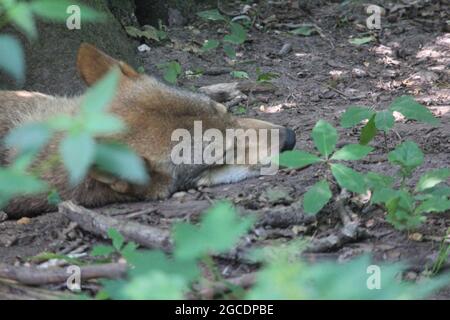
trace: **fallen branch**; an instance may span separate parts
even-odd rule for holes
[[[317,220],[316,216],[306,215],[302,212],[292,206],[287,207],[275,208],[268,210],[264,211],[259,215],[260,217],[257,222],[257,226],[269,226],[272,228],[288,228],[297,225],[312,224]]]
[[[0,264],[0,278],[16,281],[22,284],[36,286],[40,285],[65,283],[70,275],[71,275],[66,268],[55,268],[43,269],[34,267],[14,266]],[[98,279],[99,278],[116,279],[124,277],[126,275],[127,265],[122,263],[113,263],[109,264],[104,264],[80,267],[81,275],[82,280]]]
[[[109,229],[115,229],[125,237],[129,241],[133,241],[147,248],[157,248],[168,252],[172,247],[172,242],[169,231],[128,221],[117,219],[100,214],[77,205],[70,201],[59,204],[59,211],[70,220],[77,223],[82,229],[99,236],[106,237]]]
[[[27,286],[14,281],[0,279],[0,300],[64,300],[71,299],[75,300],[77,297],[76,295],[68,292],[51,291],[37,287]]]

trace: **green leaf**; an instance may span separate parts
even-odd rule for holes
[[[371,152],[373,151],[373,147],[365,146],[357,144],[350,144],[345,146],[341,149],[336,152],[335,153],[331,158],[333,160],[342,160],[344,161],[359,160],[365,157]]]
[[[450,200],[441,198],[439,197],[433,197],[423,202],[416,210],[417,213],[423,213],[440,212],[444,212],[448,210],[450,210]]]
[[[47,183],[44,182],[35,177],[30,175],[25,172],[21,172],[16,170],[0,168],[0,194],[8,196],[24,195],[28,195],[47,192],[48,187]]]
[[[365,179],[367,187],[371,190],[375,190],[383,188],[391,188],[395,180],[392,176],[387,176],[372,172],[370,172],[366,174]]]
[[[416,199],[419,200],[425,200],[429,199],[433,197],[446,198],[450,197],[450,187],[443,185],[445,186],[439,186],[439,185],[434,187],[423,191],[425,193],[416,195]]]
[[[65,114],[60,114],[62,115],[57,115],[52,117],[46,122],[50,129],[57,131],[70,131],[75,126],[74,122],[76,122],[76,121],[73,116],[72,116]]]
[[[112,240],[113,246],[117,251],[120,251],[122,249],[124,242],[124,238],[116,229],[110,228],[107,232],[109,238]]]
[[[360,144],[362,145],[366,145],[371,141],[373,140],[377,133],[377,129],[375,123],[375,115],[373,115],[365,126],[362,128],[360,138]]]
[[[136,38],[140,38],[143,37],[149,40],[159,41],[162,40],[161,35],[159,30],[152,26],[146,25],[142,28],[145,30],[141,30],[135,27],[131,26],[127,26],[126,25],[125,30],[129,36]]]
[[[236,59],[236,51],[233,46],[232,46],[228,44],[224,44],[223,47],[223,49],[225,53],[228,57],[229,58],[233,60]]]
[[[203,45],[202,47],[202,51],[206,52],[217,48],[220,44],[221,43],[217,40],[213,39],[209,40],[206,40]]]
[[[63,139],[60,145],[60,153],[64,164],[69,173],[69,179],[71,184],[74,185],[82,181],[86,175],[95,158],[95,154],[96,144],[93,138],[88,133],[78,133],[76,134],[72,134]]]
[[[368,269],[374,265],[369,256],[365,255],[344,263],[330,262],[319,262],[311,266],[294,259],[288,261],[277,259],[272,259],[266,268],[262,268],[258,273],[255,285],[250,289],[246,298],[254,300],[364,300],[416,299],[425,298],[438,288],[446,286],[449,281],[447,277],[428,279],[424,282],[400,281],[398,275],[406,268],[401,264],[378,264],[382,275],[379,279],[381,290],[369,290],[368,285],[371,275],[376,275]],[[284,249],[279,247],[278,252]]]
[[[237,45],[243,44],[247,39],[247,32],[241,24],[232,22],[230,25],[230,34],[225,36],[223,40],[230,43]]]
[[[387,133],[390,129],[392,129],[395,123],[395,119],[392,113],[392,111],[387,110],[376,113],[375,120],[375,124],[377,129],[383,131]]]
[[[285,167],[298,169],[316,163],[323,161],[318,157],[312,154],[302,151],[294,150],[292,151],[286,151],[279,155],[277,161],[279,165]]]
[[[108,256],[115,252],[115,248],[111,246],[107,245],[97,245],[95,246],[94,246],[91,252],[91,256],[93,257],[104,256]]]
[[[19,153],[30,152],[36,152],[40,150],[44,147],[52,136],[52,132],[46,124],[42,123],[29,123],[14,129],[6,136],[5,141],[6,146],[15,148]]]
[[[144,37],[149,40],[153,40],[158,41],[162,40],[160,37],[161,35],[159,30],[154,27],[149,25],[145,25],[144,27],[143,25],[143,30],[142,30],[140,35],[143,37]]]
[[[338,139],[338,135],[336,129],[332,125],[327,122],[323,120],[319,120],[313,129],[312,133],[312,137],[316,147],[323,156],[328,159],[331,154],[334,150]]]
[[[365,193],[367,189],[365,185],[365,181],[364,176],[350,168],[347,167],[341,164],[331,164],[331,170],[333,175],[338,183],[341,187],[349,190],[349,191],[361,194]]]
[[[197,264],[198,262],[194,259],[178,259],[171,256],[170,258],[164,253],[158,250],[156,251],[136,251],[127,256],[127,262],[134,267],[129,272],[130,277],[138,277],[147,273],[152,270],[158,271],[163,269],[166,274],[178,276],[182,276],[187,281],[192,281],[198,278],[199,272]]]
[[[51,205],[57,205],[61,202],[62,202],[61,198],[57,190],[54,189],[50,191],[47,196],[47,202]]]
[[[138,246],[136,243],[132,242],[128,242],[123,248],[121,251],[122,256],[126,258],[127,259],[130,255],[135,253],[138,247]]]
[[[425,107],[417,102],[410,96],[402,96],[394,100],[390,107],[390,110],[399,112],[408,119],[416,120],[434,125],[439,124],[439,120]]]
[[[255,80],[259,83],[265,83],[270,82],[275,79],[279,78],[281,76],[277,73],[273,72],[261,72],[261,71],[258,67],[256,70],[257,76],[257,80]]]
[[[118,144],[110,143],[111,144],[102,143],[96,147],[95,162],[100,170],[104,170],[130,182],[143,185],[149,182],[149,179],[144,161],[127,147]]]
[[[395,190],[389,187],[382,187],[380,188],[375,188],[372,195],[371,199],[371,203],[374,204],[378,204],[387,203],[393,199],[397,198],[397,190]]]
[[[72,1],[62,0],[33,0],[30,5],[31,10],[37,15],[46,19],[65,22],[69,16],[68,9],[71,5],[76,5],[80,7],[82,21],[96,21],[103,20],[104,16],[100,13],[88,7]]]
[[[376,39],[372,36],[367,36],[369,37],[354,38],[349,40],[350,43],[356,45],[361,45],[366,44],[375,40]]]
[[[403,169],[405,174],[409,175],[414,169],[422,164],[424,160],[424,155],[420,148],[419,148],[417,144],[411,141],[406,141],[398,146],[395,150],[391,151],[388,155],[388,159],[390,163],[396,165],[400,165]]]
[[[290,33],[294,35],[311,36],[312,34],[317,32],[317,31],[314,27],[304,26],[290,31]]]
[[[41,263],[54,259],[62,260],[65,261],[70,264],[79,265],[83,264],[83,262],[82,261],[78,259],[72,258],[66,255],[53,253],[51,252],[45,252],[45,251],[35,256],[28,258],[27,261],[31,261],[37,263]]]
[[[2,69],[10,75],[15,78],[17,82],[21,83],[24,81],[25,73],[25,59],[21,43],[15,38],[11,36],[7,35],[0,35],[0,69]]]
[[[164,270],[153,270],[144,275],[137,277],[135,277],[128,281],[122,289],[124,297],[129,300],[148,300],[152,299],[175,300],[180,300],[184,298],[184,293],[188,290],[186,281],[183,277],[176,275],[170,275],[165,273]]]
[[[115,116],[108,114],[98,114],[94,113],[85,116],[84,119],[83,124],[85,131],[93,135],[97,135],[114,134],[122,132],[125,128],[125,126],[121,119]]]
[[[234,208],[227,202],[222,202],[209,209],[202,219],[199,227],[188,224],[177,224],[174,229],[175,250],[173,255],[178,259],[186,259],[199,258],[211,253],[221,253],[231,249],[236,244],[240,237],[247,233],[252,224],[254,219],[249,217],[243,218],[239,218]]]
[[[416,191],[420,192],[434,187],[439,184],[447,180],[450,176],[450,169],[446,168],[444,169],[439,169],[430,171],[424,174],[420,179],[416,187]]]
[[[360,106],[350,106],[343,114],[341,118],[341,126],[344,128],[350,128],[355,126],[364,120],[370,119],[375,113],[375,112],[370,109],[366,107]]]
[[[199,274],[196,260],[184,261],[169,259],[165,254],[160,251],[136,251],[131,253],[127,258],[127,262],[134,267],[129,269],[127,280],[115,280],[103,281],[104,289],[108,296],[114,299],[180,299],[184,297],[184,293],[188,291],[188,284],[198,278]]]
[[[163,78],[168,82],[172,84],[176,84],[178,80],[178,78],[181,74],[182,73],[182,69],[181,65],[177,62],[176,61],[172,61],[164,64],[158,65],[158,68],[162,69],[164,74],[163,73]]]
[[[119,82],[120,73],[118,69],[116,67],[111,71],[104,77],[92,87],[89,89],[84,97],[81,107],[84,114],[95,113],[99,113],[104,112],[107,107],[111,104],[116,94],[116,92]]]
[[[218,21],[227,21],[227,18],[220,13],[217,9],[212,9],[214,10],[208,10],[200,12],[197,13],[198,16],[202,18],[207,20]]]
[[[32,11],[28,3],[24,2],[19,2],[21,3],[14,4],[11,8],[7,10],[7,14],[9,18],[15,26],[22,30],[25,34],[31,38],[36,38],[37,34],[37,31]]]
[[[233,71],[230,73],[233,78],[242,79],[249,79],[249,76],[247,72],[243,71]]]
[[[303,204],[305,212],[311,214],[316,214],[328,203],[332,196],[332,193],[326,180],[321,180],[305,193],[303,201]]]

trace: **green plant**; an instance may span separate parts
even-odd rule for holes
[[[230,73],[233,78],[242,79],[249,79],[249,76],[247,72],[243,71],[233,71]]]
[[[406,229],[413,229],[420,225],[425,219],[424,214],[434,212],[443,212],[450,209],[450,188],[443,183],[450,177],[450,169],[437,169],[429,171],[422,175],[415,187],[410,188],[406,182],[411,178],[415,169],[422,165],[424,160],[424,156],[418,145],[411,141],[406,141],[388,154],[388,159],[391,164],[399,167],[398,176],[400,181],[396,182],[392,177],[383,176],[375,173],[371,173],[366,176],[366,182],[373,193],[371,199],[371,203],[384,205],[388,213],[387,220],[397,228],[401,230]],[[396,189],[394,185],[400,185]]]
[[[269,83],[273,80],[278,78],[281,76],[277,73],[273,72],[263,72],[258,66],[256,69],[256,73],[257,77],[256,82],[261,83]]]
[[[287,246],[266,247],[253,252],[248,258],[262,265],[257,274],[255,283],[250,290],[228,283],[223,279],[211,255],[225,252],[231,249],[242,235],[246,233],[252,225],[253,218],[240,218],[230,204],[222,202],[210,209],[202,219],[200,225],[178,224],[172,229],[175,242],[174,252],[170,256],[160,251],[134,251],[125,256],[130,266],[127,279],[103,281],[103,289],[98,298],[125,299],[185,299],[188,294],[195,296],[199,293],[196,288],[208,286],[210,282],[201,271],[206,269],[214,275],[214,280],[223,283],[232,293],[231,298],[258,299],[414,299],[425,297],[435,290],[449,283],[448,276],[434,279],[426,279],[417,284],[401,282],[398,277],[404,267],[400,264],[389,265],[381,264],[376,266],[380,269],[379,290],[369,289],[369,266],[374,266],[367,255],[343,264],[338,264],[330,262],[311,265],[299,260],[301,245],[297,242]],[[119,248],[123,243],[123,239],[119,238]]]
[[[366,44],[376,40],[375,37],[371,36],[366,36],[368,37],[354,38],[349,40],[350,43],[358,46]]]
[[[108,256],[114,253],[117,253],[123,257],[127,257],[133,254],[136,250],[138,246],[135,242],[129,242],[125,245],[125,239],[117,230],[113,229],[109,229],[107,233],[109,238],[112,240],[112,245],[97,245],[92,248],[91,256],[95,257],[100,256]]]
[[[385,144],[386,142],[386,134],[394,127],[395,123],[394,112],[400,112],[406,119],[424,122],[433,125],[439,124],[439,122],[428,109],[418,103],[411,96],[401,96],[393,101],[389,108],[386,110],[376,112],[367,107],[359,106],[350,106],[344,113],[341,118],[341,126],[344,128],[350,128],[355,126],[365,120],[368,120],[367,124],[362,128],[360,139],[360,144],[366,145],[375,137],[378,131],[383,131],[385,136]]]
[[[319,152],[321,156],[297,150],[282,153],[276,161],[282,166],[296,169],[315,164],[325,164],[327,168],[327,175],[306,192],[303,199],[303,207],[305,211],[310,214],[316,214],[330,201],[332,194],[329,184],[331,181],[329,174],[330,172],[335,181],[340,187],[359,194],[364,194],[367,190],[363,175],[344,165],[335,161],[350,161],[359,160],[363,158],[371,152],[374,148],[357,144],[353,144],[347,145],[335,152],[338,134],[335,128],[326,121],[319,120],[312,131],[312,138],[316,148]]]
[[[234,246],[240,237],[248,231],[252,224],[254,218],[240,218],[229,203],[223,202],[210,209],[202,219],[199,226],[182,223],[175,225],[173,229],[174,248],[173,255],[169,256],[163,252],[158,250],[140,252],[138,251],[132,252],[126,257],[129,264],[133,266],[129,271],[128,280],[106,281],[103,295],[116,299],[181,299],[189,290],[191,284],[200,279],[201,273],[199,266],[200,261],[211,268],[211,272],[215,272],[215,267],[209,255],[226,252]]]
[[[449,227],[446,234],[443,238],[441,242],[439,251],[438,256],[434,264],[433,265],[431,272],[433,274],[437,274],[441,270],[444,265],[446,261],[448,261],[450,253],[450,229]]]
[[[222,44],[223,50],[227,56],[231,59],[236,59],[236,51],[235,47],[243,44],[247,39],[248,35],[247,31],[244,26],[239,23],[231,21],[228,17],[224,16],[216,9],[212,10],[209,10],[196,13],[200,17],[207,20],[225,23],[229,30],[229,33],[223,37],[222,41],[214,39],[207,39],[203,45],[202,50],[205,52],[216,49]]]
[[[157,67],[161,70],[163,71],[163,78],[168,82],[172,84],[176,84],[180,75],[182,74],[182,68],[181,66],[178,62],[174,61],[170,61],[172,62],[168,62],[158,65]]]
[[[148,25],[144,25],[141,30],[137,28],[132,26],[126,26],[125,29],[128,35],[135,38],[141,38],[141,37],[145,38],[149,40],[153,40],[159,42],[167,39],[168,38],[167,33],[167,28],[166,26],[162,24],[161,20],[159,20],[159,28],[155,28],[155,27]]]
[[[290,33],[294,35],[310,36],[315,33],[317,33],[317,30],[314,25],[307,25],[291,30]]]

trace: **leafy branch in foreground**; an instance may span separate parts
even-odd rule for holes
[[[73,185],[80,183],[93,165],[102,170],[134,183],[141,184],[145,183],[148,178],[146,169],[142,159],[128,148],[113,141],[98,142],[95,138],[100,136],[105,138],[123,131],[126,127],[119,118],[107,112],[108,107],[114,98],[119,80],[119,70],[113,70],[88,91],[84,97],[79,113],[75,115],[64,114],[55,116],[44,122],[31,123],[15,128],[7,135],[3,141],[7,148],[15,150],[17,155],[10,167],[0,168],[0,205],[5,205],[8,201],[16,196],[42,193],[49,190],[49,186],[38,178],[45,172],[35,172],[38,167],[50,169],[39,164],[48,164],[55,165],[62,161],[69,174],[69,182]],[[59,142],[58,162],[53,160],[54,154],[44,155],[40,152],[57,136],[62,138]]]
[[[422,214],[434,212],[443,212],[450,209],[450,188],[445,183],[450,176],[450,169],[447,168],[431,170],[422,175],[415,187],[410,188],[406,180],[411,179],[416,168],[423,164],[424,158],[423,153],[417,145],[411,141],[406,141],[388,154],[388,160],[392,165],[399,166],[398,176],[400,181],[396,182],[394,178],[374,173],[370,173],[365,177],[369,188],[373,191],[371,199],[371,204],[381,204],[387,209],[387,221],[394,225],[397,229],[412,229],[417,227],[426,219]],[[394,185],[400,185],[396,189]]]
[[[104,19],[102,14],[84,5],[78,4],[76,2],[65,0],[40,0],[28,1],[6,0],[0,0],[0,29],[9,24],[13,25],[31,39],[37,38],[37,32],[35,16],[47,20],[65,22],[70,15],[66,12],[70,6],[77,5],[83,13],[83,21],[94,21],[98,22]],[[21,44],[15,37],[8,35],[0,35],[0,67],[21,84],[24,80],[25,74],[25,64],[24,53]]]
[[[407,96],[401,96],[393,101],[389,108],[385,110],[377,112],[367,107],[357,106],[351,106],[343,113],[341,120],[341,126],[344,128],[351,128],[365,120],[369,120],[362,129],[360,139],[360,144],[367,145],[376,136],[378,131],[382,131],[385,135],[394,127],[395,123],[394,112],[400,112],[406,119],[419,121],[433,125],[438,125],[439,122],[427,108],[415,101],[413,97]]]
[[[82,4],[67,0],[40,0],[28,1],[6,0],[0,0],[0,16],[2,19],[0,22],[0,28],[1,28],[8,23],[11,23],[31,38],[37,37],[37,31],[35,19],[35,16],[48,20],[65,22],[69,16],[67,12],[68,8],[74,5],[78,6],[83,16],[83,21],[101,21],[105,18],[102,14]]]
[[[330,262],[311,265],[303,262],[298,256],[301,246],[297,243],[286,246],[264,248],[251,253],[248,257],[263,267],[257,272],[255,282],[249,290],[232,284],[223,279],[211,255],[227,252],[233,248],[239,240],[253,225],[253,218],[240,218],[233,207],[228,203],[222,201],[209,210],[202,218],[199,226],[187,224],[177,224],[173,229],[173,237],[176,241],[172,256],[158,250],[146,251],[132,250],[123,256],[130,265],[127,279],[103,281],[104,287],[97,298],[126,299],[183,299],[190,295],[202,297],[198,290],[212,285],[210,277],[204,274],[218,274],[214,280],[224,284],[233,294],[220,298],[269,299],[414,299],[426,297],[435,290],[449,283],[449,276],[432,279],[424,279],[419,283],[403,283],[398,277],[404,267],[400,264],[388,265],[377,265],[380,269],[379,290],[370,290],[368,267],[372,265],[369,257],[365,256],[343,264],[338,264]],[[115,248],[123,246],[123,239],[114,234]]]
[[[363,175],[340,163],[336,163],[336,161],[352,161],[362,159],[370,153],[373,149],[372,147],[355,144],[349,144],[340,149],[335,151],[338,138],[338,134],[335,128],[326,121],[319,120],[312,131],[312,138],[316,148],[319,152],[320,156],[302,151],[295,150],[282,153],[277,160],[279,164],[284,167],[299,169],[314,164],[325,164],[340,187],[359,194],[364,194],[367,190]],[[332,194],[327,176],[325,176],[305,193],[303,201],[304,212],[311,214],[316,214],[330,201]]]
[[[207,265],[211,265],[209,255],[228,252],[235,246],[240,237],[248,231],[254,221],[253,217],[240,218],[229,203],[223,202],[210,209],[202,219],[199,227],[184,223],[176,224],[173,230],[173,236],[175,243],[173,255],[171,258],[163,252],[158,250],[140,252],[134,251],[124,256],[133,267],[129,270],[129,281],[122,280],[118,281],[105,281],[105,289],[102,295],[117,299],[181,299],[189,290],[192,283],[199,280],[201,273],[198,263],[203,262]]]

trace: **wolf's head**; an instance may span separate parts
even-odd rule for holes
[[[234,182],[262,173],[271,172],[268,160],[281,151],[294,149],[295,141],[295,133],[290,129],[259,120],[236,117],[227,112],[227,108],[206,96],[179,90],[164,84],[149,76],[141,74],[125,63],[114,59],[89,44],[82,44],[79,51],[77,64],[79,72],[87,85],[92,85],[104,76],[113,67],[120,68],[121,76],[118,92],[110,110],[123,119],[128,129],[119,138],[137,152],[146,161],[151,182],[144,190],[140,189],[149,198],[159,198],[164,197],[175,191],[198,186]],[[108,184],[116,191],[126,193],[136,189],[101,172],[93,172],[91,176],[103,183]]]

